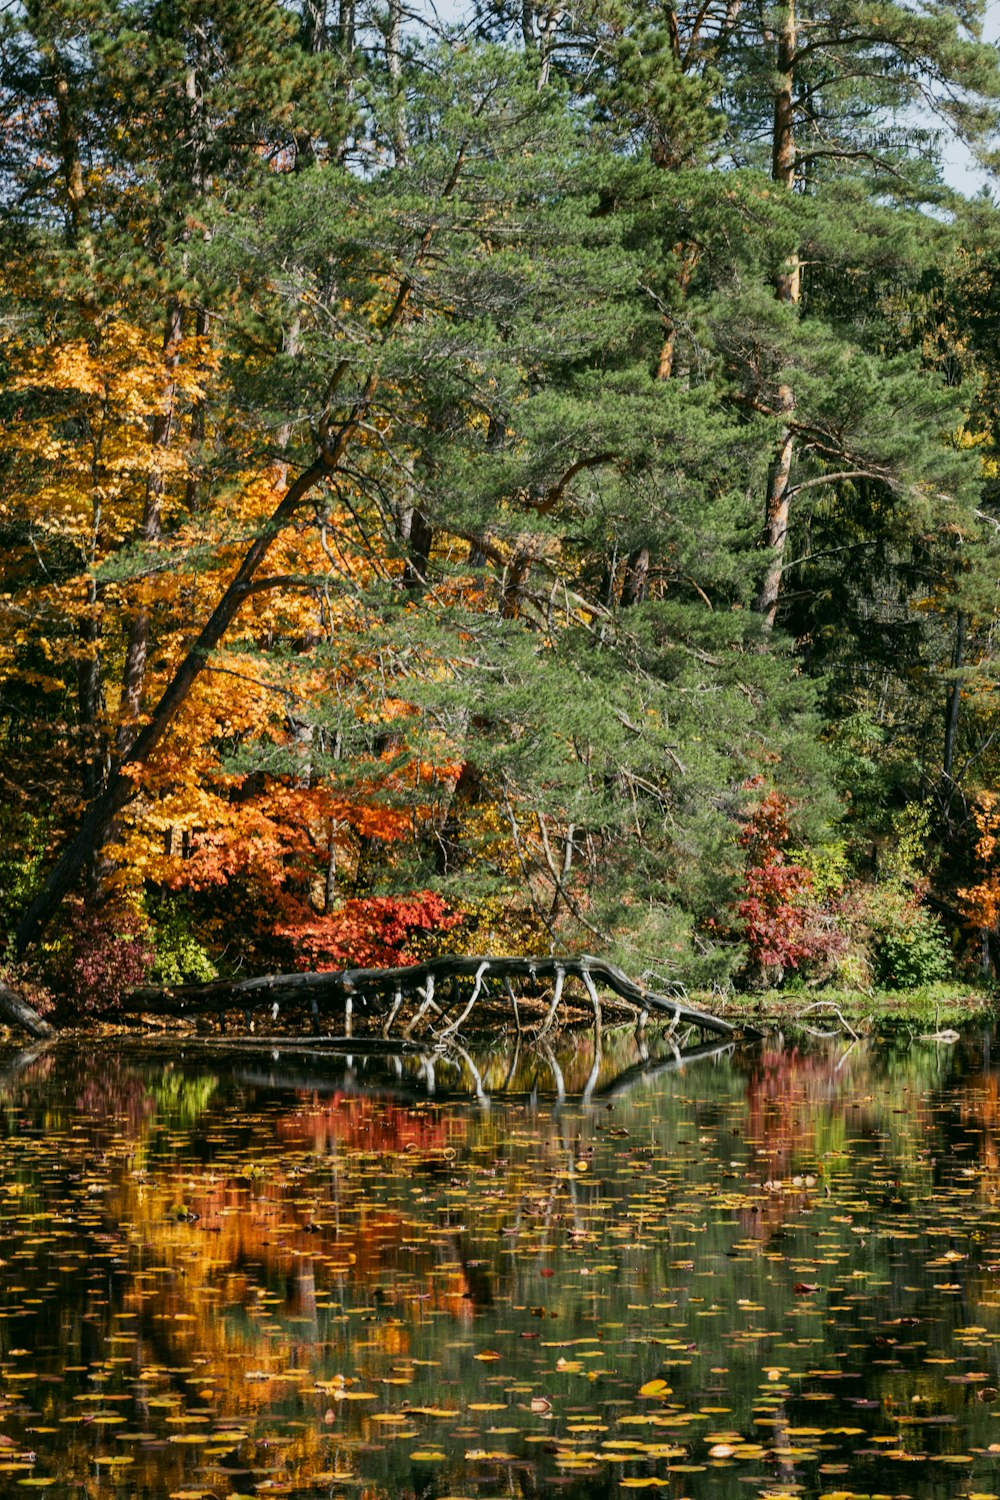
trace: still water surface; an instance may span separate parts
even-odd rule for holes
[[[0,1493],[114,1500],[285,1495],[371,1500],[548,1495],[584,1500],[640,1494],[722,1500],[775,1496],[981,1497],[1000,1494],[1000,1069],[991,1062],[991,1035],[977,1030],[952,1047],[922,1042],[746,1047],[660,1074],[627,1074],[616,1093],[607,1086],[634,1059],[632,1038],[611,1036],[597,1085],[586,1040],[554,1059],[476,1057],[479,1100],[461,1098],[458,1066],[333,1060],[128,1046],[0,1056]],[[504,1078],[518,1098],[496,1096]]]

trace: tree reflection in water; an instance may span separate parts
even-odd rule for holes
[[[168,1054],[125,1047],[94,1057],[63,1047],[0,1059],[0,1471],[15,1494],[22,1478],[48,1479],[51,1496],[272,1495],[397,1497],[559,1493],[583,1500],[636,1488],[714,1500],[768,1494],[899,1493],[920,1497],[991,1492],[996,1461],[1000,1331],[997,1083],[981,1036],[951,1048],[915,1044],[714,1049],[679,1061],[667,1045],[641,1058],[630,1035],[609,1032],[598,1072],[590,1044],[563,1040],[558,1051],[381,1059],[234,1055],[187,1045]]]

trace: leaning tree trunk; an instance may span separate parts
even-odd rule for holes
[[[327,464],[320,458],[299,476],[245,555],[242,565],[168,685],[144,729],[112,773],[102,793],[90,805],[73,840],[67,846],[17,926],[14,942],[16,955],[20,958],[38,937],[73,884],[135,792],[134,771],[145,765],[163,738],[251,588],[255,576],[275,537],[292,519],[306,495],[321,482],[327,472]]]
[[[20,919],[14,935],[14,952],[19,958],[36,941],[97,847],[104,841],[114,821],[135,794],[136,771],[145,766],[179,712],[240,607],[253,588],[256,575],[278,535],[296,518],[305,499],[319,484],[338,471],[352,441],[368,415],[380,383],[377,366],[371,368],[345,419],[338,425],[320,429],[321,447],[317,458],[298,477],[252,541],[237,572],[150,714],[148,723],[112,773],[102,793],[90,805],[75,836],[62,853],[39,892]],[[417,271],[430,252],[437,228],[436,221],[425,229],[408,269],[401,277],[396,295],[378,330],[378,343],[384,346],[405,317],[414,288]],[[465,160],[464,146],[458,153],[450,176],[442,191],[442,201],[450,200],[458,184]],[[326,389],[329,404],[352,367],[346,358],[338,364]]]

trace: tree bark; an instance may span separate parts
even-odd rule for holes
[[[84,797],[88,802],[99,794],[105,778],[106,750],[101,729],[102,689],[97,586],[92,578],[88,580],[86,608],[79,630],[81,652],[77,674],[79,723],[83,734],[82,781]]]
[[[796,151],[794,108],[794,90],[797,41],[797,20],[794,0],[787,0],[777,37],[776,78],[773,106],[772,179],[791,192],[795,185]],[[789,296],[786,300],[797,300],[796,296]]]
[[[326,51],[328,42],[327,33],[327,0],[304,0],[302,11],[302,35],[304,48],[310,55],[319,55]]]
[[[665,314],[663,319],[664,337],[657,363],[656,380],[666,380],[671,378],[674,372],[674,367],[676,336],[676,324],[672,314]],[[701,252],[694,246],[680,242],[673,247],[674,254],[680,258],[680,268],[676,277],[676,289],[679,298],[683,298],[687,292]]]
[[[768,553],[768,561],[763,582],[754,607],[762,616],[768,631],[774,626],[780,592],[783,560],[788,528],[790,504],[790,480],[795,448],[795,438],[789,427],[782,430],[780,447],[769,469],[766,498],[764,545]],[[789,386],[782,385],[779,392],[782,409],[790,417],[794,409],[794,396]]]
[[[622,588],[621,599],[621,607],[631,607],[641,602],[646,597],[650,560],[649,549],[645,546],[632,550],[628,556]]]
[[[202,460],[206,426],[206,400],[203,394],[194,400],[191,408],[188,437],[188,477],[185,489],[185,505],[189,513],[195,513],[199,504]],[[207,310],[199,309],[195,322],[195,334],[200,339],[207,339],[209,331],[209,318]]]
[[[505,569],[500,602],[500,614],[503,619],[517,619],[520,615],[523,599],[523,591],[534,560],[530,553],[518,552]]]
[[[412,461],[408,461],[404,466],[405,474],[401,498],[392,508],[391,518],[400,539],[406,546],[406,559],[403,571],[403,584],[407,590],[413,592],[425,588],[433,543],[433,528],[426,515],[416,503]]]
[[[424,513],[418,509],[414,509],[411,514],[408,535],[408,553],[404,571],[404,585],[410,592],[426,588],[433,540],[433,528]]]
[[[337,851],[336,838],[338,826],[335,820],[331,820],[330,826],[326,868],[324,878],[322,913],[327,916],[332,912],[336,899],[337,875]]]
[[[535,10],[532,0],[522,0],[520,19],[520,26],[522,43],[525,49],[534,49],[537,45],[535,33]]]
[[[44,48],[58,70],[55,82],[55,95],[60,164],[67,204],[67,237],[71,245],[83,245],[89,240],[89,222],[85,182],[83,172],[76,112],[67,70],[53,49]]]

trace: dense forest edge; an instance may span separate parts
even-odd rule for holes
[[[836,999],[845,1012],[903,994],[950,1016],[995,988],[1000,953],[1000,723],[993,650],[1000,592],[1000,214],[992,198],[1000,118],[1000,57],[982,37],[984,2],[693,4],[595,0],[568,9],[478,0],[453,21],[359,0],[28,0],[0,16],[0,301],[0,1010],[15,1022],[18,1004],[58,1026],[123,1013],[136,991],[243,982],[253,976],[407,966],[462,955],[599,955],[648,992],[698,996],[718,1014]],[[948,187],[942,163],[960,144],[987,184],[971,201]]]

